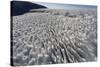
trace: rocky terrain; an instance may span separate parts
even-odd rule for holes
[[[96,9],[78,10],[72,9],[74,10],[60,9],[34,9],[22,15],[14,16],[12,16],[12,25],[13,23],[12,37],[13,39],[11,40],[12,44],[12,48],[13,50],[12,54],[13,65],[16,66],[35,65],[51,64],[70,63],[83,62],[96,61],[97,59],[97,13]]]

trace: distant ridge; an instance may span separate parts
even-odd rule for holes
[[[81,10],[86,9],[97,9],[97,6],[95,5],[89,5],[77,4],[69,4],[65,3],[67,4],[63,3],[65,4],[59,3],[51,3],[41,2],[37,2],[37,4],[43,5],[50,9],[83,9]]]
[[[47,7],[37,4],[25,1],[11,1],[11,16],[14,16],[23,14],[27,12],[32,9],[33,9],[46,8],[47,8]]]

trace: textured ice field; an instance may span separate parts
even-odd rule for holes
[[[22,15],[14,16],[12,16],[12,21],[13,25],[12,36],[13,40],[12,41],[13,53],[12,51],[13,56],[12,57],[13,61],[13,65],[16,66],[34,65],[49,64],[69,63],[81,62],[96,61],[97,59],[97,14],[95,9],[87,10],[75,10],[51,9],[34,9],[29,12]]]

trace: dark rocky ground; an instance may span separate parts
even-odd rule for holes
[[[35,65],[50,64],[69,63],[83,62],[96,61],[97,59],[97,17],[96,10],[75,10],[51,9],[34,9],[29,12],[25,13],[26,14],[16,16],[12,16],[13,29],[12,32],[12,39],[13,37],[12,44],[13,50],[12,54],[13,65],[16,66]]]

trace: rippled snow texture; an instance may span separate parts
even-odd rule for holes
[[[72,10],[54,9],[39,9],[35,10],[35,9],[29,12],[22,15],[14,16],[12,18],[13,28],[12,32],[12,36],[13,40],[12,39],[13,45],[12,43],[13,50],[12,54],[14,55],[12,57],[13,61],[13,65],[16,66],[34,65],[49,64],[69,63],[80,62],[92,61],[96,61],[97,57],[97,17],[96,10],[74,10],[76,9]]]

